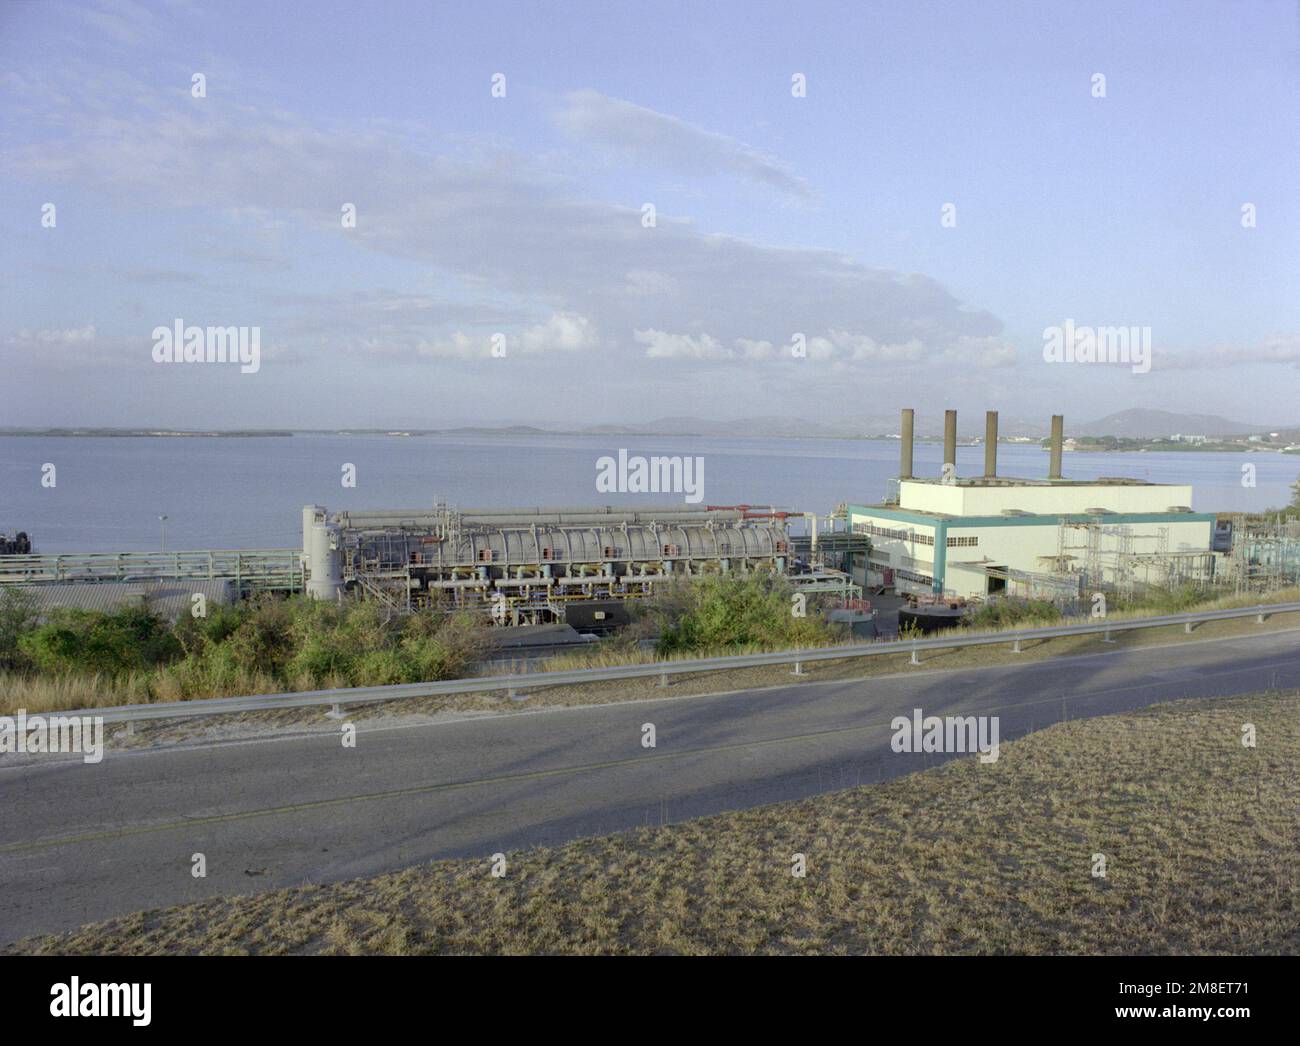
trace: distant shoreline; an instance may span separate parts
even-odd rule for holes
[[[900,436],[887,434],[835,435],[822,433],[803,435],[788,433],[713,433],[670,431],[610,431],[554,430],[520,426],[503,428],[463,427],[444,429],[401,429],[215,430],[133,429],[97,428],[0,429],[0,437],[43,438],[228,438],[249,439],[312,436],[411,438],[471,436],[613,438],[800,440],[872,441],[898,443]],[[1088,442],[1081,446],[1065,446],[1065,453],[1269,453],[1296,454],[1300,452],[1271,445],[1255,445],[1239,442],[1208,441],[1204,443],[1175,443],[1160,438],[1140,439],[1129,437],[1120,445],[1106,445]],[[999,445],[1046,448],[1046,436],[1000,438]],[[933,446],[942,443],[942,435],[917,435],[914,442]],[[957,442],[961,448],[982,447],[981,440],[964,437]]]

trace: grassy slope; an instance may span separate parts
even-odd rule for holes
[[[372,879],[204,902],[117,919],[70,934],[21,942],[14,952],[447,952],[1294,953],[1300,950],[1300,696],[1274,694],[1163,705],[1136,714],[1068,722],[1003,746],[1000,762],[989,767],[969,758],[886,783],[670,826],[511,854],[506,878],[490,878],[487,859],[443,861]],[[1241,746],[1241,724],[1257,724],[1258,748]],[[1089,874],[1094,851],[1109,858],[1105,880]],[[791,876],[791,853],[807,854],[807,878]]]

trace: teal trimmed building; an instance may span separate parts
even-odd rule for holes
[[[1206,580],[1214,573],[1216,555],[1211,551],[1216,515],[1191,511],[1192,487],[1128,479],[1068,480],[1031,480],[996,477],[969,479],[901,479],[898,504],[846,506],[850,531],[870,537],[871,553],[855,556],[854,577],[868,588],[891,586],[903,593],[940,593],[976,599],[1003,593],[1015,595],[1076,595],[1086,587],[1101,588],[1122,583],[1124,574],[1146,580],[1168,577],[1172,565],[1182,578]]]

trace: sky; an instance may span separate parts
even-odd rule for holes
[[[680,416],[863,419],[952,407],[1033,419],[1060,412],[1080,421],[1135,407],[1213,414],[1261,425],[1300,424],[1300,16],[1295,2],[992,3],[397,3],[0,0],[0,425],[210,428],[409,428],[481,423],[575,426]],[[256,327],[260,366],[158,362],[157,328]],[[1123,327],[1152,349],[1149,364],[1046,360],[1048,332]]]

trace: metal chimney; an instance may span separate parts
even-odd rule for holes
[[[1049,479],[1062,479],[1063,425],[1063,415],[1053,415],[1051,419],[1050,454]]]
[[[984,452],[985,461],[984,472],[986,478],[996,477],[997,448],[998,438],[998,413],[994,411],[986,411],[985,445]]]
[[[945,466],[952,465],[952,472],[955,476],[955,466],[957,431],[957,412],[953,410],[945,410],[943,462]],[[947,467],[943,472],[948,473]]]
[[[906,408],[901,413],[900,480],[907,480],[913,478],[914,409]]]

